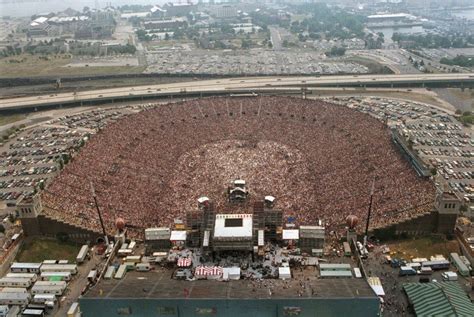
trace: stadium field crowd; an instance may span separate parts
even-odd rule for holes
[[[197,198],[203,194],[214,201],[218,212],[250,212],[227,206],[225,192],[229,183],[237,177],[247,181],[252,201],[261,200],[266,194],[277,197],[277,207],[284,211],[285,216],[294,216],[299,224],[315,224],[321,219],[330,231],[344,226],[346,215],[354,214],[365,220],[373,181],[375,189],[371,227],[375,228],[406,219],[431,210],[436,188],[431,180],[420,178],[400,154],[390,138],[390,132],[384,124],[374,118],[343,106],[320,101],[286,97],[250,97],[232,98],[214,97],[167,104],[125,117],[109,125],[91,139],[79,153],[48,186],[41,196],[48,216],[99,231],[99,224],[90,189],[90,182],[94,185],[108,230],[112,230],[117,216],[125,219],[131,237],[142,238],[144,227],[170,226],[176,218],[184,220],[186,212],[197,208]]]

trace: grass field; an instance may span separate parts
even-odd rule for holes
[[[434,236],[432,237],[428,237],[405,240],[398,242],[392,243],[388,245],[392,252],[396,252],[395,256],[403,258],[408,259],[416,257],[421,257],[428,258],[433,255],[437,254],[441,254],[448,258],[450,252],[459,252],[459,248],[457,240],[446,240],[442,238]]]
[[[63,67],[71,62],[71,59],[67,56],[60,55],[56,57],[54,56],[49,56],[47,61],[37,56],[23,54],[23,55],[4,58],[0,59],[0,77],[18,77],[41,76],[61,76],[92,75],[142,73],[146,67],[138,66],[115,66],[93,67]]]
[[[25,119],[26,118],[26,114],[16,114],[12,115],[4,115],[0,116],[0,126],[1,126]]]
[[[48,259],[57,260],[65,259],[71,262],[75,262],[76,257],[80,249],[80,245],[73,244],[60,242],[58,240],[50,239],[36,239],[32,240],[26,240],[22,248],[17,256],[16,261],[21,262],[41,262]]]

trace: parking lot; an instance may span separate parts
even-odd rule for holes
[[[167,51],[148,53],[147,58],[148,66],[144,73],[157,73],[166,74],[170,73],[183,74],[187,73],[220,75],[241,74],[274,75],[307,74],[361,74],[368,73],[368,68],[359,64],[334,60],[326,60],[323,52],[272,51],[256,49],[257,50],[249,50],[245,55],[241,55],[240,52],[232,51]]]
[[[9,213],[15,210],[16,201],[22,194],[31,195],[37,186],[42,188],[49,179],[58,173],[61,167],[85,142],[89,137],[110,123],[129,113],[138,111],[142,108],[136,105],[116,108],[91,110],[73,115],[67,115],[60,118],[50,120],[42,124],[21,130],[18,134],[13,136],[0,147],[0,200],[6,203],[5,213]]]
[[[369,114],[382,121],[386,121],[389,126],[397,128],[407,140],[414,150],[433,172],[437,170],[435,180],[442,185],[446,184],[466,203],[470,204],[474,203],[474,144],[472,130],[464,126],[452,116],[421,103],[374,97],[359,98],[353,97],[338,97],[331,100]]]

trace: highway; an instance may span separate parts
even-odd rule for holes
[[[448,74],[415,74],[393,75],[354,75],[318,77],[314,76],[275,77],[249,77],[207,80],[194,81],[156,85],[125,87],[45,95],[4,99],[0,99],[0,110],[14,110],[33,107],[37,108],[54,105],[79,104],[89,102],[122,100],[127,99],[138,99],[142,98],[195,95],[200,95],[262,92],[273,93],[292,91],[297,91],[305,87],[326,87],[383,86],[437,84],[456,84],[474,85],[474,73],[450,73]]]

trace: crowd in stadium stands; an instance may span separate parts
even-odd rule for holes
[[[258,97],[224,98],[216,97],[168,104],[128,116],[110,125],[92,138],[80,152],[48,186],[43,193],[43,204],[48,215],[71,223],[98,230],[99,224],[91,193],[92,182],[109,232],[113,229],[115,218],[124,217],[131,237],[143,237],[143,228],[172,225],[175,218],[185,220],[185,212],[196,209],[198,197],[204,195],[214,201],[218,212],[252,212],[228,207],[225,194],[228,185],[233,179],[242,178],[247,181],[252,201],[261,200],[266,194],[277,197],[276,206],[284,211],[285,216],[294,216],[299,224],[316,224],[320,219],[331,231],[342,227],[348,214],[353,214],[366,219],[372,183],[374,187],[371,227],[379,227],[415,216],[430,210],[434,200],[435,188],[432,181],[418,177],[407,161],[400,154],[391,140],[388,128],[380,121],[354,110],[320,101],[286,97]]]

